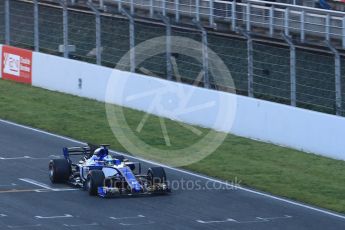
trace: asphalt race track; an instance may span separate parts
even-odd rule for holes
[[[49,229],[164,229],[246,229],[254,230],[293,229],[332,230],[345,229],[345,217],[304,206],[241,189],[237,189],[189,174],[171,169],[167,169],[168,179],[189,181],[200,186],[191,190],[181,188],[166,196],[142,197],[122,197],[110,199],[103,199],[96,197],[90,197],[86,192],[63,185],[51,185],[47,170],[49,159],[60,156],[62,147],[80,145],[72,141],[0,121],[0,229],[40,229],[44,230]],[[151,165],[144,163],[144,169]]]

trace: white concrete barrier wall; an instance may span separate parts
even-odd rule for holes
[[[51,90],[63,92],[83,97],[85,97],[101,101],[104,101],[104,95],[103,93],[106,88],[107,81],[111,74],[111,69],[83,62],[63,58],[51,55],[34,52],[33,55],[33,62],[32,85]]]
[[[332,158],[345,160],[345,118],[311,111],[261,100],[200,88],[136,74],[121,71],[81,62],[39,53],[33,53],[33,85],[44,88],[98,100],[105,101],[132,108],[184,122],[235,134],[241,136],[260,140],[326,156]],[[158,99],[155,94],[159,94]]]
[[[237,135],[265,141],[281,145],[308,152],[310,152],[337,159],[345,160],[345,143],[344,139],[345,131],[345,118],[293,107],[271,102],[239,96],[237,106],[237,115],[233,126],[231,132]]]

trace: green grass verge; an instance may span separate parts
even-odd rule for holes
[[[232,180],[237,179],[241,184],[274,194],[311,204],[339,212],[345,213],[345,162],[326,158],[294,150],[231,135],[228,135],[222,145],[212,154],[205,159],[183,168],[226,180]],[[126,151],[112,133],[107,121],[104,103],[41,89],[21,84],[0,80],[0,118],[5,119],[88,142],[99,143],[111,143],[113,150]],[[162,136],[158,118],[151,116],[140,135],[141,139],[147,143],[158,148],[165,149],[165,142]],[[166,121],[175,148],[184,147],[196,141],[194,135],[189,135],[187,130],[179,124],[173,121]],[[124,109],[128,124],[133,127],[143,118],[143,113],[129,109]]]

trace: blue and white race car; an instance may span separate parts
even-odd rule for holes
[[[167,183],[165,170],[161,167],[152,167],[148,169],[147,174],[141,175],[141,164],[138,162],[130,162],[121,155],[111,156],[108,149],[109,145],[100,145],[99,147],[89,144],[88,146],[82,147],[63,148],[64,159],[54,159],[49,162],[49,176],[52,183],[66,183],[83,188],[88,191],[91,196],[97,195],[103,197],[109,197],[119,195],[150,194],[165,194],[170,192]],[[82,156],[78,163],[73,163],[71,159],[74,156]]]

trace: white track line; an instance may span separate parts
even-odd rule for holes
[[[200,178],[219,183],[229,186],[233,186],[237,189],[269,198],[287,203],[308,209],[335,217],[345,220],[345,216],[337,213],[318,208],[308,205],[297,202],[268,194],[251,189],[232,185],[223,181],[218,180],[213,178],[201,175],[184,170],[172,167],[162,164],[136,157],[127,154],[121,153],[121,154],[134,159],[155,165],[167,168],[174,171]],[[41,130],[12,122],[0,119],[0,122],[29,130],[44,134],[61,139],[80,144],[86,145],[86,143],[67,137],[51,133]],[[110,151],[114,153],[120,153],[115,151]]]
[[[225,220],[216,220],[210,221],[196,220],[196,222],[203,224],[211,224],[218,223],[233,222],[239,222],[233,219],[229,218]]]
[[[257,219],[264,220],[269,220],[267,221],[281,219],[285,219],[294,218],[292,216],[288,215],[283,215],[285,216],[277,217],[256,217]]]
[[[131,219],[144,218],[146,217],[143,215],[136,215],[138,216],[128,217],[109,217],[110,219],[115,220]]]
[[[50,157],[38,158],[28,156],[18,157],[14,157],[8,158],[4,157],[0,157],[0,160],[17,160],[24,159],[39,160],[47,159],[56,158],[60,158],[59,156],[53,155],[48,156]]]
[[[36,181],[32,179],[24,178],[19,178],[19,180],[35,185],[42,188],[46,189],[50,191],[58,192],[67,191],[73,191],[78,190],[80,189],[70,188],[60,188],[62,189],[57,188],[53,188],[50,186],[46,184]],[[45,191],[35,190],[38,192],[43,192]]]
[[[11,160],[26,159],[30,159],[30,157],[28,156],[25,156],[21,157],[16,157],[8,158],[0,157],[0,160]]]
[[[46,217],[40,216],[35,216],[35,218],[40,219],[52,219],[67,218],[73,218],[73,216],[69,214],[65,214],[62,216],[50,216]]]
[[[50,187],[51,186],[45,184],[31,179],[25,178],[19,178],[19,180],[35,185],[39,187],[44,188],[50,190],[54,190],[54,188]]]

